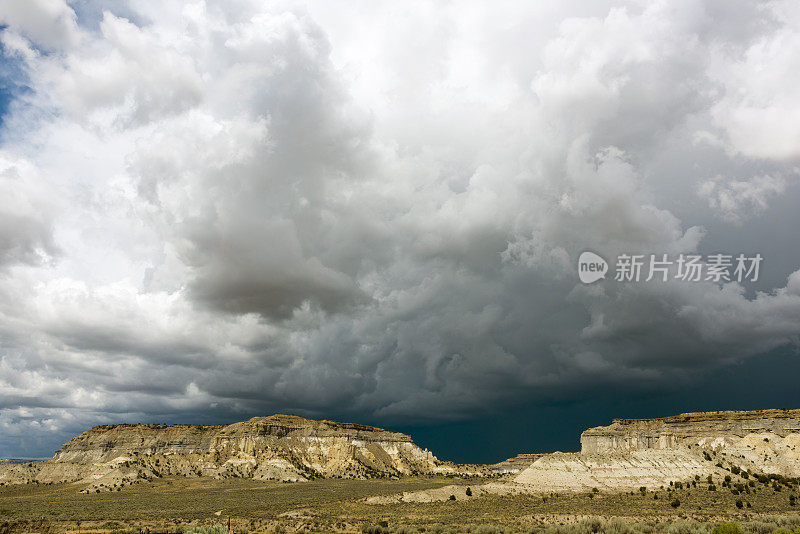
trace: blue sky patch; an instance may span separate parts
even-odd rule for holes
[[[24,71],[22,61],[17,57],[9,53],[4,46],[0,42],[0,129],[5,124],[5,120],[15,99],[31,89],[27,84],[27,76]],[[6,26],[0,26],[0,33],[4,30]]]

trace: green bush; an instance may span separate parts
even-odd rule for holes
[[[712,529],[711,534],[744,534],[742,529],[740,525],[736,522],[732,522],[730,523],[726,523],[716,526]]]
[[[183,533],[186,534],[228,534],[228,528],[222,525],[214,525],[212,526],[191,526],[185,527]]]
[[[677,521],[669,525],[669,526],[666,530],[666,534],[708,534],[708,525],[709,524],[691,520],[693,521]]]
[[[595,534],[601,531],[603,526],[603,522],[598,518],[590,518],[583,521],[577,525],[578,530],[582,532],[591,533]]]

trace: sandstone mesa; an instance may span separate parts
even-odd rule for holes
[[[418,474],[448,474],[460,468],[451,463],[439,461],[432,453],[419,447],[405,434],[357,424],[308,419],[298,416],[278,414],[266,417],[255,417],[247,421],[217,426],[124,424],[97,426],[70,440],[50,460],[17,465],[0,466],[0,484],[47,483],[73,482],[86,485],[85,491],[106,491],[164,476],[228,478],[239,477],[259,480],[304,481],[316,478],[358,478],[395,477]]]
[[[227,425],[206,426],[184,425],[105,425],[92,428],[66,443],[49,461],[0,465],[0,484],[78,483],[83,491],[114,491],[126,486],[164,476],[231,478],[235,477],[300,482],[316,478],[370,478],[421,475],[498,475],[502,479],[472,486],[471,495],[465,495],[465,486],[452,486],[397,495],[367,498],[367,502],[423,502],[450,498],[474,498],[486,493],[527,493],[577,491],[627,491],[641,487],[656,488],[675,482],[703,481],[710,475],[717,480],[734,470],[791,477],[800,477],[800,410],[763,410],[689,413],[654,419],[614,419],[610,425],[588,429],[580,435],[581,451],[573,453],[522,454],[491,466],[460,465],[438,460],[432,453],[417,446],[408,435],[364,425],[311,419],[290,415],[273,415]]]
[[[800,410],[761,410],[757,411],[727,411],[688,413],[656,419],[614,419],[611,425],[592,428],[581,433],[581,452],[521,455],[489,467],[494,473],[506,473],[514,478],[471,487],[472,498],[486,493],[501,494],[602,491],[606,492],[661,488],[676,482],[706,481],[709,475],[719,481],[736,469],[754,474],[771,474],[793,477],[800,477]],[[423,502],[449,499],[451,494],[458,499],[467,498],[464,487],[455,485],[435,489],[366,499],[370,503],[407,502]]]

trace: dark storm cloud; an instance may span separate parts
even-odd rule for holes
[[[0,5],[2,47],[25,65],[32,91],[10,122],[0,156],[3,197],[0,201],[0,393],[0,450],[54,446],[38,436],[64,436],[92,423],[120,420],[228,420],[274,410],[404,424],[482,417],[514,405],[572,401],[610,389],[621,394],[658,390],[794,342],[800,332],[800,279],[790,255],[770,263],[770,285],[760,294],[734,283],[578,283],[574,265],[580,252],[680,254],[727,242],[750,254],[771,238],[740,231],[750,221],[792,222],[797,189],[796,59],[800,46],[797,8],[781,1],[735,7],[722,2],[542,6],[420,3],[413,5],[372,4],[333,11],[327,4],[264,6],[262,2],[132,3],[102,13],[90,2],[76,16],[67,3],[35,1],[29,13],[10,0]]]

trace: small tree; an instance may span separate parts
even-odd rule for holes
[[[470,487],[467,487],[466,491],[466,495],[468,496],[472,496],[472,491]]]
[[[678,508],[680,505],[681,504],[679,499],[676,498],[670,503],[673,508]]]

